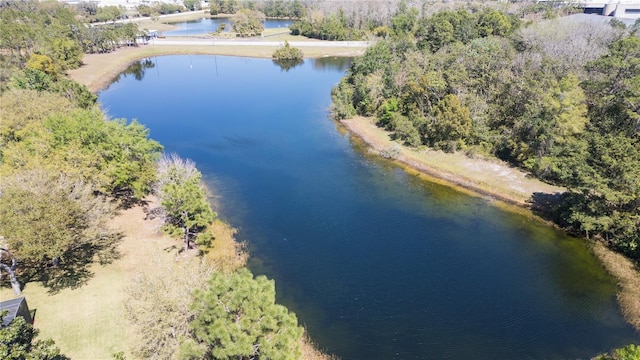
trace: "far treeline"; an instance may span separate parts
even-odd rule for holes
[[[385,38],[368,49],[363,57],[356,59],[347,75],[333,91],[333,116],[339,120],[357,115],[375,118],[379,126],[391,131],[395,139],[410,147],[426,146],[450,152],[464,152],[470,156],[498,157],[548,182],[566,187],[568,191],[562,195],[536,194],[531,200],[533,207],[571,232],[601,241],[640,263],[640,21],[628,27],[619,20],[587,15],[563,17],[531,23],[514,14],[490,8],[448,10],[420,17],[418,9],[400,6],[384,32]]]

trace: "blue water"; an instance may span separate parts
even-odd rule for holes
[[[220,24],[225,24],[225,32],[232,30],[232,24],[230,18],[201,18],[201,19],[183,22],[173,23],[171,24],[179,27],[179,29],[160,33],[165,36],[187,36],[202,35],[217,31]],[[274,19],[266,19],[264,22],[265,29],[282,28],[284,32],[289,26],[293,24],[294,20]]]
[[[392,164],[372,155],[327,117],[331,89],[343,75],[349,63],[346,59],[308,60],[302,65],[284,72],[270,60],[211,56],[169,56],[149,59],[154,65],[139,66],[100,94],[99,99],[112,117],[136,118],[151,129],[151,136],[164,144],[167,151],[195,160],[213,194],[211,200],[221,217],[240,229],[239,240],[248,242],[251,270],[276,280],[278,300],[294,311],[317,345],[345,359],[585,359],[612,348],[639,341],[640,337],[624,322],[615,300],[616,285],[583,243],[534,220],[498,209],[487,199],[471,197],[409,175]]]

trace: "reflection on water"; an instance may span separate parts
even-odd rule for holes
[[[314,59],[283,72],[272,60],[205,56],[170,56],[161,58],[163,72],[148,71],[141,82],[128,75],[100,94],[100,100],[113,116],[139,119],[165,147],[195,161],[216,196],[217,212],[241,230],[238,237],[249,244],[251,270],[275,278],[278,300],[294,310],[319,346],[346,359],[583,359],[639,339],[623,319],[615,301],[615,282],[598,263],[585,243],[534,220],[498,209],[485,199],[466,196],[447,187],[424,181],[356,146],[347,134],[339,134],[327,116],[331,87],[337,84],[350,62],[337,59]],[[129,101],[140,93],[147,94],[144,102]]]
[[[273,63],[278,66],[284,71],[286,72],[304,63],[304,61],[300,59],[284,60],[277,60],[273,59]]]
[[[351,65],[353,58],[349,57],[339,57],[331,56],[329,57],[315,58],[311,63],[314,69],[323,70],[342,71],[346,71]]]
[[[113,80],[113,82],[118,82],[122,78],[132,74],[135,80],[140,81],[144,78],[146,70],[156,67],[156,62],[150,58],[145,58],[145,59],[137,61],[133,63],[128,67]]]

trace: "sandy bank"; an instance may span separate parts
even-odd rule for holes
[[[534,193],[550,193],[565,192],[564,188],[550,185],[533,178],[503,162],[496,160],[473,159],[459,153],[452,154],[428,149],[415,150],[400,146],[389,138],[390,133],[376,126],[370,118],[357,117],[356,118],[340,121],[346,128],[369,145],[375,153],[392,148],[400,150],[396,160],[412,169],[434,178],[456,186],[476,194],[485,196],[521,207],[528,207],[528,201]]]

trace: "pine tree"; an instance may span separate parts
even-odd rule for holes
[[[181,358],[186,359],[299,359],[301,355],[299,341],[304,330],[298,326],[296,316],[288,311],[284,306],[275,303],[275,283],[263,276],[254,277],[248,270],[244,268],[237,272],[230,274],[214,273],[210,281],[208,290],[196,293],[193,305],[194,311],[197,315],[191,325],[195,340],[184,341],[181,348]]]

